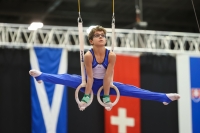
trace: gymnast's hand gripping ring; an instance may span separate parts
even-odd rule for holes
[[[120,93],[118,89],[115,85],[114,86],[112,83],[111,88],[115,89],[116,93],[116,97],[117,96],[114,102],[110,104],[112,105],[109,106],[109,108],[107,104],[103,103],[100,97],[100,94],[103,89],[103,86],[99,88],[99,89],[97,93],[97,99],[100,104],[105,107],[106,110],[111,110],[111,108],[117,104],[120,98]]]
[[[86,86],[82,84],[81,84],[76,88],[75,95],[75,99],[81,111],[82,111],[92,103],[93,99],[93,92],[91,89],[91,94],[89,102],[84,105],[85,106],[81,105],[81,103],[79,99],[78,94],[81,88]]]

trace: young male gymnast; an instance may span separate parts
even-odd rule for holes
[[[97,26],[91,30],[88,37],[89,41],[92,46],[92,47],[89,51],[88,50],[84,56],[84,61],[86,72],[86,81],[87,81],[85,89],[86,90],[82,89],[80,90],[85,93],[83,97],[79,106],[79,108],[84,107],[86,107],[86,103],[88,103],[90,99],[90,94],[92,89],[94,94],[97,94],[98,90],[102,85],[104,89],[103,100],[107,107],[110,107],[106,109],[109,110],[112,108],[112,104],[110,100],[110,95],[116,95],[116,93],[114,89],[110,88],[111,83],[112,81],[112,77],[116,60],[116,54],[113,52],[105,48],[106,40],[106,30],[101,26]],[[165,105],[167,105],[172,101],[178,100],[180,97],[180,95],[175,93],[167,93],[169,94],[154,92],[150,91],[139,88],[132,85],[129,85],[117,82],[113,82],[113,83],[119,90],[121,96],[126,96],[138,98],[145,100],[152,100],[156,101],[161,102]],[[82,80],[81,81],[81,76],[77,75],[63,74],[53,74],[43,73],[37,70],[29,70],[29,74],[32,76],[40,83],[41,81],[54,83],[55,84],[61,84],[75,89],[81,84]]]

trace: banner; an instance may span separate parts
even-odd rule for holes
[[[126,97],[121,96],[119,102],[113,107],[111,111],[106,111],[105,109],[105,133],[140,133],[140,100],[136,98]],[[140,74],[139,57],[135,56],[119,55],[117,55],[117,59],[115,67],[114,76],[114,81],[119,82],[126,84],[130,84],[139,87],[140,85]],[[111,96],[111,101],[114,101],[116,97],[115,96]]]
[[[30,95],[30,78],[28,72],[30,68],[29,55],[29,50],[25,49],[16,49],[4,48],[0,48],[0,102],[0,133],[30,133],[31,131],[31,116]]]
[[[176,60],[173,56],[165,55],[146,54],[142,54],[140,57],[140,88],[155,92],[168,93],[177,93],[177,85],[176,64]],[[178,102],[176,101],[171,102],[168,106],[162,104],[164,103],[148,100],[141,100],[141,125],[142,133],[177,133],[179,132],[178,127]],[[182,100],[182,95],[181,98]]]
[[[67,92],[65,86],[56,84],[47,83],[43,83],[43,82],[39,84],[35,79],[31,78],[31,94],[32,116],[32,133],[66,133],[67,131],[67,98],[66,100]],[[30,49],[30,57],[31,67],[32,69],[36,69],[42,72],[46,73],[57,74],[61,74],[66,73],[67,69],[67,54],[65,49],[42,48],[32,48],[34,49]]]
[[[178,87],[178,91],[180,94],[182,98],[179,101],[179,129],[180,133],[199,133],[200,131],[200,125],[199,127],[200,119],[200,112],[199,114],[200,108],[200,79],[199,81],[200,73],[200,57],[190,56],[184,55],[181,55],[177,56],[177,69]]]

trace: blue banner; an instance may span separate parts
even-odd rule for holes
[[[190,57],[190,70],[191,86],[191,90],[192,106],[192,127],[193,133],[200,133],[200,58],[196,57]]]
[[[66,86],[48,83],[41,82],[43,83],[37,83],[37,81],[33,78],[31,78],[31,87],[32,119],[32,133],[67,133],[67,99],[66,97],[67,95]],[[40,71],[45,73],[58,74],[62,74],[67,72],[67,57],[66,50],[62,49],[46,48],[38,48],[34,47],[36,48],[30,49],[30,55],[31,67],[32,69],[36,69]]]

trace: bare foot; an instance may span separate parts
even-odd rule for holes
[[[37,70],[32,69],[32,70],[29,71],[29,73],[33,78],[34,76],[34,78],[39,76],[43,73]],[[39,80],[36,82],[40,83],[43,81]]]
[[[165,95],[172,101],[174,101],[180,99],[180,95],[176,93],[169,93]],[[170,103],[164,102],[163,103],[164,105],[168,105]]]

